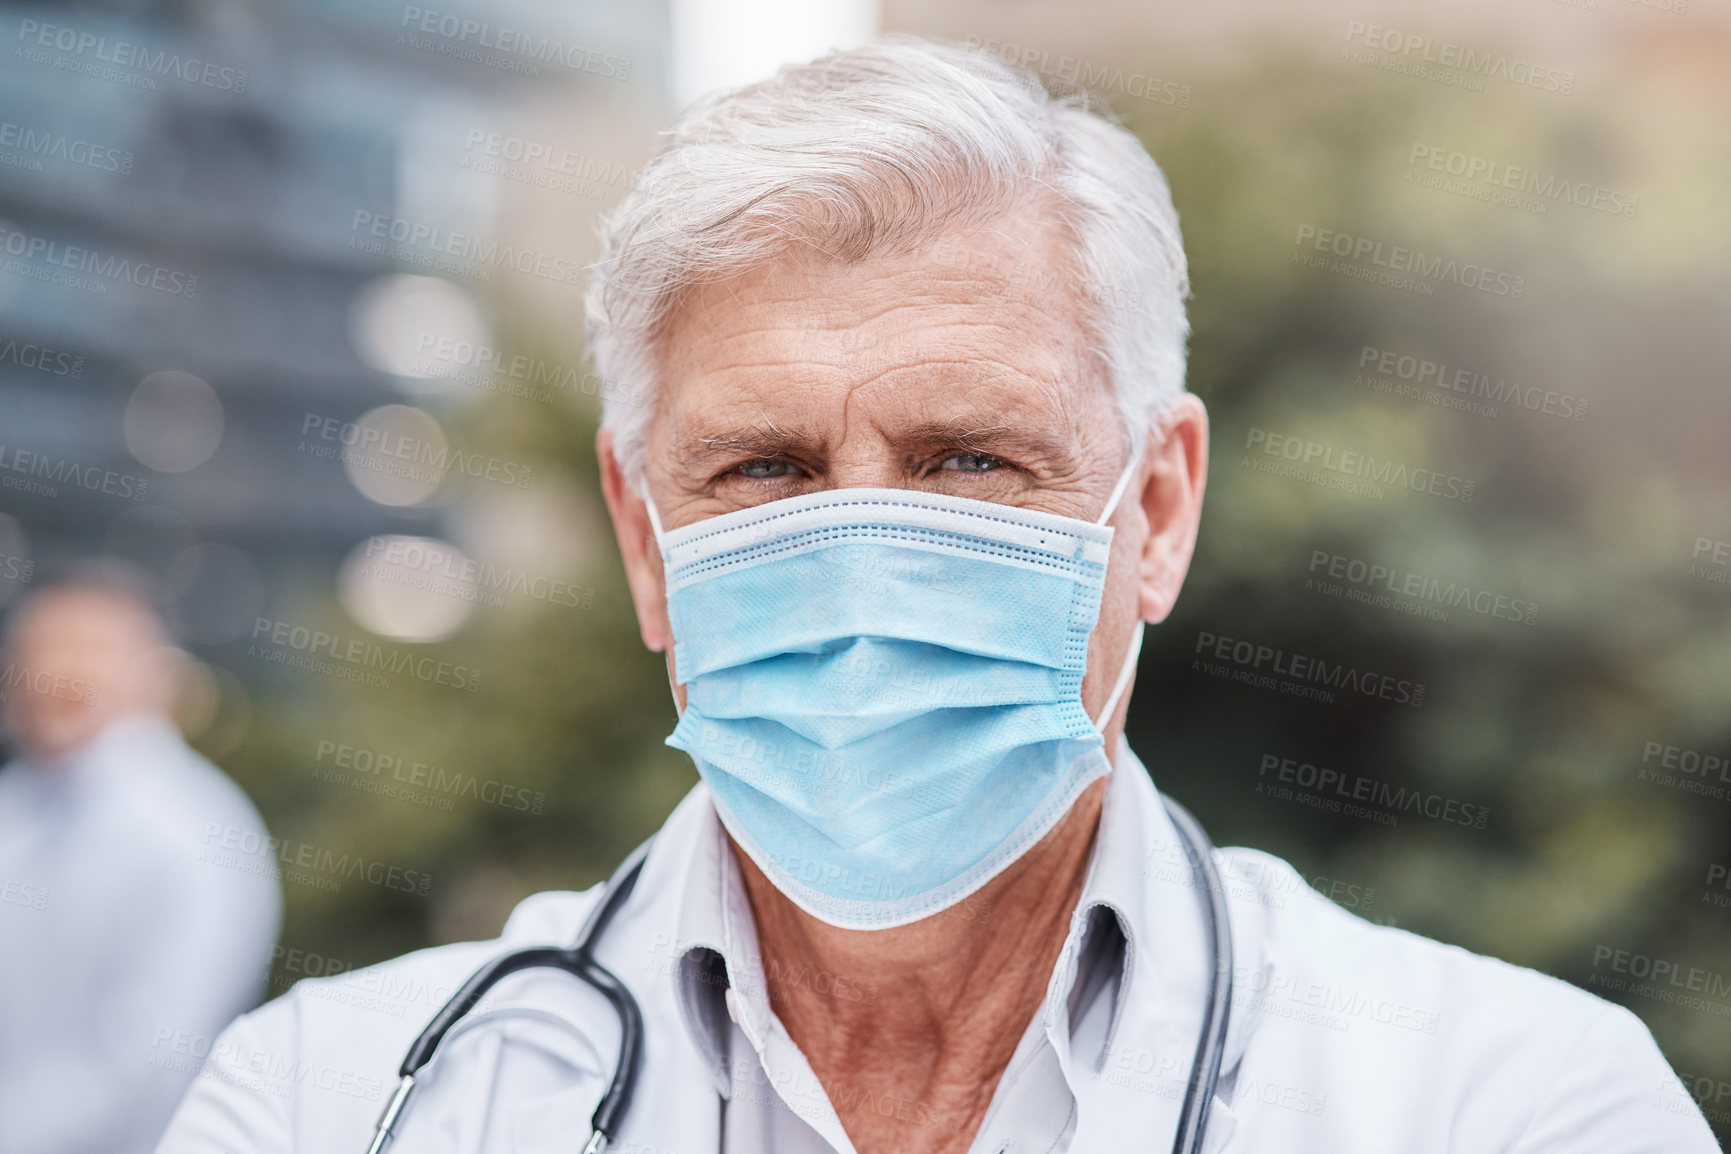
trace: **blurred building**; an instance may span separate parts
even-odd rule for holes
[[[0,8],[8,50],[0,69],[0,461],[1,598],[9,600],[39,564],[104,550],[137,560],[164,581],[176,625],[195,643],[222,643],[245,634],[285,573],[325,571],[370,534],[433,532],[450,485],[409,486],[418,504],[386,504],[363,495],[335,454],[362,445],[354,421],[379,406],[409,401],[441,416],[480,389],[413,387],[420,375],[464,366],[428,359],[415,343],[425,331],[484,347],[494,343],[489,284],[516,274],[498,253],[502,178],[476,169],[489,160],[483,139],[501,106],[549,92],[564,100],[657,100],[665,15],[656,5],[519,3],[476,6],[472,14],[385,3],[312,5],[118,2]],[[386,420],[380,453],[399,450],[422,426]],[[434,435],[409,445],[433,471],[453,472]],[[438,282],[394,275],[432,272]]]

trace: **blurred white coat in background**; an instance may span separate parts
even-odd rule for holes
[[[260,996],[281,919],[281,891],[273,871],[244,872],[222,862],[269,863],[269,856],[212,853],[224,840],[263,844],[265,826],[243,790],[185,744],[165,713],[172,670],[163,659],[161,628],[147,607],[124,590],[95,583],[52,587],[21,607],[8,635],[5,716],[21,756],[0,769],[0,1150],[8,1154],[125,1154],[152,1149],[216,1033]]]

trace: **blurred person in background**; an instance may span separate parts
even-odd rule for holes
[[[124,574],[106,569],[73,576],[36,593],[16,609],[4,642],[4,722],[17,757],[0,769],[0,996],[0,1150],[8,1154],[130,1154],[152,1148],[211,1041],[228,1021],[257,1002],[282,919],[280,884],[268,871],[246,872],[211,864],[205,849],[213,840],[264,840],[264,824],[241,788],[184,743],[170,715],[178,682],[174,650],[148,598]]]

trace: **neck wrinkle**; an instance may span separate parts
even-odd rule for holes
[[[1092,861],[1107,778],[1092,784],[1046,839],[970,899],[922,922],[886,930],[840,930],[820,922],[788,900],[729,839],[752,910],[771,1009],[826,1087],[871,1079],[875,1070],[903,1069],[925,1084],[894,1090],[919,1101],[939,1085],[976,1103],[982,1114],[1023,1034],[1052,994]]]

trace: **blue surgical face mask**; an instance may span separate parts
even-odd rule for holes
[[[650,515],[664,560],[677,674],[686,686],[687,704],[668,744],[688,751],[709,787],[726,830],[779,890],[812,916],[844,929],[888,928],[936,914],[979,889],[1047,834],[1088,784],[1110,771],[1101,733],[1128,683],[1142,639],[1140,622],[1101,717],[1089,719],[1080,697],[1089,637],[1097,619],[1113,530],[1105,526],[1138,462],[1131,461],[1098,521],[1090,522],[976,500],[900,489],[841,488],[780,500],[662,532],[651,501]]]

